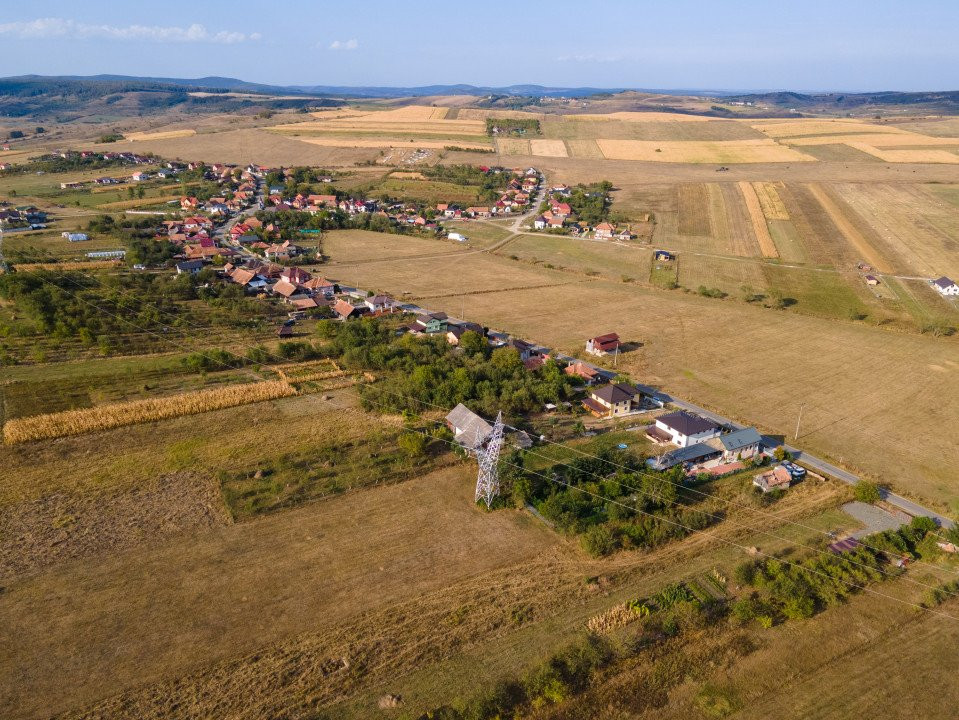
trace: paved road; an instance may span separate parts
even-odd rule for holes
[[[797,460],[816,471],[852,485],[858,484],[860,477],[791,445],[780,443],[776,437],[764,436],[764,442],[769,446],[777,446],[781,444]],[[927,516],[933,518],[941,527],[952,528],[956,526],[953,520],[889,491],[881,490],[881,497],[888,503],[914,516]],[[692,403],[678,398],[670,397],[670,402],[679,407],[704,416],[718,423],[740,428],[745,426]]]

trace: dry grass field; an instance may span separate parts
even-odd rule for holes
[[[815,161],[812,157],[769,140],[687,141],[649,141],[596,139],[597,144],[607,159],[653,162],[731,164],[741,163],[800,162]]]
[[[20,628],[0,660],[4,717],[44,716],[89,705],[131,688],[147,686],[147,690],[107,703],[95,714],[148,716],[169,714],[171,700],[188,716],[210,712],[204,698],[177,698],[159,681],[210,666],[213,676],[196,677],[221,702],[230,696],[231,713],[271,715],[268,706],[291,699],[274,695],[276,663],[283,648],[313,680],[318,698],[341,690],[350,680],[339,660],[373,671],[376,663],[396,662],[395,654],[379,655],[350,632],[352,623],[373,613],[387,613],[391,605],[413,611],[408,602],[431,596],[453,611],[494,571],[556,555],[557,537],[527,515],[508,511],[489,515],[473,507],[469,468],[462,467],[397,485],[356,493],[305,508],[192,536],[190,542],[172,541],[93,562],[80,562],[10,583],[0,599],[0,617],[5,625]],[[431,623],[428,600],[405,620],[407,644],[419,618]],[[50,625],[41,597],[58,598],[57,624]],[[214,663],[237,658],[235,663],[218,668]]]
[[[956,421],[958,409],[935,401],[959,392],[959,363],[955,359],[956,339],[891,331],[847,320],[847,315],[880,311],[881,305],[866,291],[863,283],[841,273],[761,266],[762,276],[741,270],[724,282],[735,294],[735,282],[750,284],[761,276],[767,286],[781,286],[786,297],[799,297],[798,312],[775,312],[731,299],[721,301],[585,276],[586,268],[615,273],[615,245],[594,260],[580,254],[549,254],[549,244],[582,242],[545,236],[535,240],[516,240],[499,250],[496,258],[488,255],[371,263],[353,268],[360,284],[424,299],[429,308],[451,312],[573,353],[581,349],[582,338],[613,324],[621,336],[645,343],[641,351],[621,356],[619,363],[641,381],[661,384],[668,390],[774,432],[784,433],[794,426],[800,403],[806,403],[800,445],[943,506],[959,502],[959,488],[952,483],[950,467],[959,459],[959,448],[942,448],[933,429]],[[575,274],[545,267],[545,263],[576,268]],[[604,313],[603,328],[595,327],[596,312]],[[509,254],[538,263],[510,261]],[[619,274],[630,274],[628,258]],[[847,370],[853,360],[858,372]]]
[[[196,129],[180,129],[173,130],[150,132],[133,132],[125,134],[125,139],[130,141],[151,140],[156,140],[169,139],[183,137],[190,137],[196,134]]]
[[[561,140],[551,139],[530,139],[530,152],[535,156],[558,157],[567,157],[568,153],[565,143]]]
[[[759,197],[753,185],[746,182],[739,182],[739,187],[752,223],[754,233],[758,242],[762,256],[773,258],[778,257],[778,252],[771,236]]]

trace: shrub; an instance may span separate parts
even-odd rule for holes
[[[881,498],[879,487],[874,483],[865,480],[861,480],[854,486],[854,495],[855,499],[861,502],[872,504],[878,502]]]
[[[612,553],[616,548],[617,543],[613,534],[605,525],[596,525],[589,528],[583,536],[581,540],[583,548],[592,556],[597,557],[608,555]]]
[[[401,449],[411,458],[419,457],[425,454],[427,448],[428,442],[427,438],[419,432],[412,431],[401,434],[398,439],[398,443]]]

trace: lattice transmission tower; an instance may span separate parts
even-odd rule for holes
[[[478,437],[475,446],[479,468],[474,502],[483,499],[489,509],[495,497],[499,495],[500,487],[498,473],[498,461],[503,441],[504,426],[501,412],[499,412],[492,430],[485,441]]]

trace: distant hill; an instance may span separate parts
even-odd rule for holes
[[[502,87],[447,84],[409,87],[309,85],[282,86],[253,83],[234,78],[214,76],[190,79],[112,75],[90,76],[25,76],[0,78],[0,117],[54,116],[63,120],[85,117],[123,117],[174,108],[182,112],[236,112],[260,110],[335,106],[349,99],[390,99],[460,95],[476,96],[477,107],[520,108],[546,104],[545,98],[591,98],[601,104],[614,97],[617,108],[702,113],[721,116],[733,115],[727,103],[749,106],[748,116],[779,116],[792,113],[864,114],[903,111],[959,115],[959,91],[932,92],[802,93],[783,91],[763,92],[681,89],[664,90],[584,87],[555,87],[524,83]],[[677,101],[663,101],[662,96],[673,96]],[[251,97],[237,97],[228,93],[240,93]],[[205,96],[191,95],[201,91]]]

